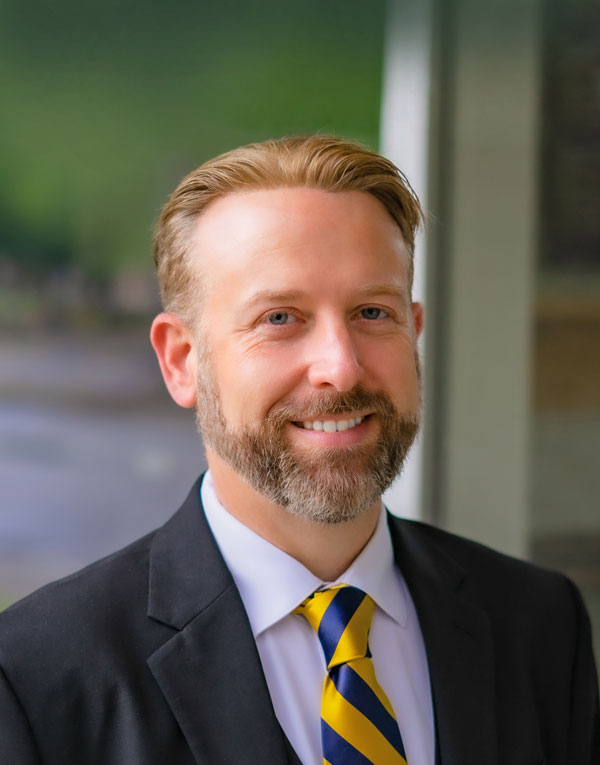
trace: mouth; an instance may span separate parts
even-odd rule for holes
[[[306,430],[320,431],[330,433],[352,430],[358,426],[371,415],[362,415],[343,419],[326,418],[300,421],[294,421],[293,424],[297,427]]]

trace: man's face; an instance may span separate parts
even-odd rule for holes
[[[410,302],[408,279],[409,257],[399,228],[381,204],[370,195],[359,192],[330,193],[302,187],[237,193],[214,202],[198,220],[195,245],[205,287],[198,336],[198,423],[206,444],[208,461],[219,460],[241,475],[251,486],[291,512],[311,520],[330,523],[350,519],[372,507],[400,469],[418,428],[420,393],[414,317],[420,310]]]

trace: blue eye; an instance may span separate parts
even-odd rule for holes
[[[268,316],[268,320],[270,324],[277,325],[283,325],[297,321],[294,316],[286,312],[279,311],[273,313]]]
[[[378,319],[387,318],[388,314],[380,308],[374,307],[368,307],[361,310],[361,314],[363,318],[370,320],[374,320]]]

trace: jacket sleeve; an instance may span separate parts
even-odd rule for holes
[[[0,668],[0,763],[17,763],[21,765],[41,765],[41,760],[36,747],[31,729],[23,708],[4,674]]]
[[[600,711],[598,691],[598,683],[592,647],[590,622],[579,592],[571,583],[578,623],[578,641],[573,664],[569,745],[568,763],[587,765],[600,765]]]

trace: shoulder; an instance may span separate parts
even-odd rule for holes
[[[47,747],[60,746],[66,741],[62,720],[69,719],[82,736],[96,736],[95,727],[110,708],[117,717],[133,698],[149,706],[161,704],[146,661],[174,635],[173,628],[148,618],[148,578],[150,551],[155,534],[150,535],[66,578],[45,586],[0,614],[0,715],[26,717],[35,737]],[[3,728],[0,737],[13,733]],[[79,761],[88,761],[84,755]]]
[[[410,549],[414,555],[442,576],[451,571],[456,578],[457,586],[463,596],[481,605],[489,612],[510,613],[513,617],[521,612],[527,621],[535,620],[550,621],[558,616],[571,622],[579,620],[583,608],[580,596],[575,586],[564,574],[497,551],[485,545],[422,522],[412,521],[390,517],[389,522],[395,546]]]
[[[44,586],[20,600],[0,614],[1,619],[21,618],[30,611],[41,609],[53,609],[57,606],[71,608],[69,604],[75,603],[92,607],[98,598],[102,599],[108,596],[107,586],[114,580],[118,580],[125,586],[131,587],[142,581],[147,572],[149,552],[155,532],[153,532],[71,574]]]
[[[194,485],[181,506],[164,525],[118,551],[99,560],[71,575],[47,585],[0,613],[0,668],[9,673],[30,677],[34,668],[48,667],[51,674],[86,666],[95,661],[99,674],[106,676],[117,667],[140,666],[177,631],[177,625],[182,626],[198,612],[198,592],[203,588],[224,589],[223,578],[217,576],[218,553],[213,552],[210,536],[202,511],[198,489],[201,477]],[[159,608],[164,600],[169,607]],[[153,599],[156,606],[151,614]]]
[[[203,516],[199,499],[199,477],[181,507],[160,527],[119,550],[68,576],[48,584],[0,613],[0,662],[7,643],[17,648],[21,641],[30,644],[37,639],[46,643],[67,634],[76,635],[91,634],[95,644],[114,629],[120,629],[122,634],[130,634],[147,621],[153,555],[158,546],[161,560],[165,558],[165,547],[168,552],[167,568],[181,558],[187,544],[195,551],[197,547],[197,528]],[[184,563],[189,566],[190,562],[188,554]]]
[[[16,662],[38,662],[45,656],[61,654],[74,656],[88,652],[91,644],[111,646],[119,645],[118,634],[125,626],[130,634],[146,621],[148,594],[148,578],[149,552],[155,532],[96,562],[73,574],[45,586],[0,613],[0,665],[6,666]]]
[[[559,576],[556,572],[499,551],[481,543],[420,521],[402,519],[388,515],[393,540],[397,540],[397,535],[401,535],[408,544],[414,546],[422,546],[433,554],[437,553],[445,558],[450,558],[468,570],[476,570],[480,573],[494,575],[501,574],[510,578],[532,577],[544,579]]]

